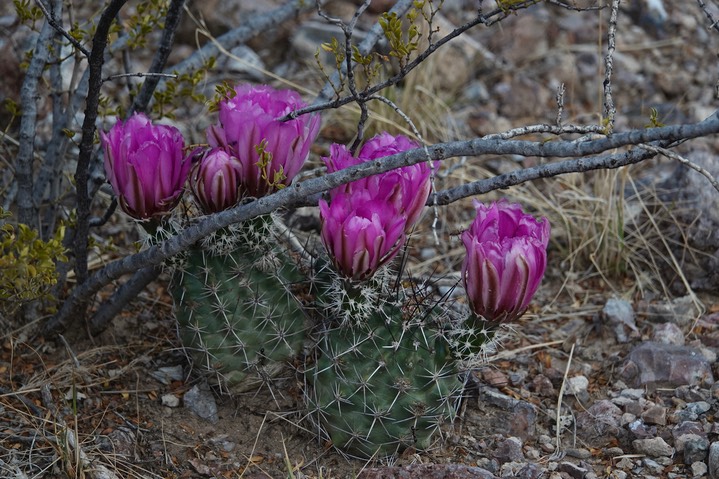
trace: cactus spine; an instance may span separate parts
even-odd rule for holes
[[[223,231],[186,255],[183,266],[174,273],[172,289],[181,340],[195,366],[218,378],[221,385],[230,393],[238,393],[254,388],[276,376],[282,371],[287,361],[296,355],[304,343],[306,325],[304,312],[296,296],[302,288],[302,275],[286,253],[277,247],[273,247],[272,221],[271,217],[261,217]]]
[[[449,342],[442,330],[446,308],[426,306],[415,297],[406,297],[403,292],[381,294],[368,304],[364,300],[373,296],[364,290],[371,287],[377,297],[377,284],[353,285],[346,282],[344,291],[336,283],[342,279],[337,279],[329,291],[324,311],[327,316],[337,318],[321,334],[315,362],[305,372],[308,400],[315,423],[337,448],[352,455],[365,458],[376,455],[384,457],[400,452],[408,447],[424,450],[432,445],[434,435],[442,423],[455,419],[457,399],[463,388]],[[344,313],[348,303],[359,313],[357,321],[347,321]],[[379,271],[374,280],[381,278],[387,271]]]

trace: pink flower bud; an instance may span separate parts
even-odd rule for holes
[[[165,125],[154,125],[143,113],[136,113],[124,122],[120,120],[106,133],[101,131],[100,135],[104,150],[104,165],[107,178],[112,186],[121,207],[127,214],[137,219],[146,219],[169,212],[178,204],[183,192],[183,187],[191,167],[191,159],[183,153],[184,141],[179,129]]]
[[[240,177],[242,170],[242,165],[238,159],[230,155],[223,148],[215,148],[199,153],[200,159],[193,169],[190,183],[194,196],[204,213],[209,214],[225,210],[236,205],[240,199],[239,191]]]
[[[419,219],[430,192],[431,186],[430,176],[431,168],[427,161],[368,177],[349,183],[331,191],[329,196],[333,197],[338,192],[346,192],[360,190],[369,191],[371,196],[375,198],[382,198],[394,204],[398,212],[406,216],[407,220],[405,231],[409,232]],[[393,136],[385,132],[378,135],[367,141],[355,158],[343,145],[333,144],[330,149],[330,157],[324,158],[329,174],[345,168],[417,148],[418,144],[401,135]],[[437,161],[435,167],[439,166]]]
[[[320,117],[316,115],[304,115],[294,119],[282,122],[277,119],[292,111],[306,106],[297,92],[289,90],[276,90],[268,85],[255,86],[249,85],[238,85],[235,89],[235,96],[221,101],[219,105],[219,123],[208,128],[207,135],[208,141],[212,147],[224,147],[230,154],[238,159],[242,165],[240,185],[242,197],[260,197],[269,194],[290,183],[300,170],[308,156],[311,145],[318,135],[320,126]],[[264,148],[264,159],[257,148]]]
[[[498,323],[510,322],[518,318],[525,312],[543,277],[547,262],[547,249],[550,233],[550,226],[547,219],[543,218],[539,221],[523,212],[520,205],[501,201],[487,206],[475,200],[477,216],[469,229],[461,235],[467,254],[463,264],[462,277],[472,311],[489,322]]]
[[[337,193],[332,199],[331,205],[322,199],[319,206],[322,223],[321,238],[335,266],[345,277],[356,280],[362,280],[370,278],[378,268],[395,257],[404,241],[405,217],[397,212],[392,204],[379,199],[372,198],[368,192],[356,191],[349,193]]]

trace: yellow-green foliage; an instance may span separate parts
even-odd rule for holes
[[[65,250],[62,244],[63,228],[58,228],[53,238],[47,241],[43,241],[38,238],[38,232],[23,224],[13,225],[6,223],[0,226],[0,313],[9,314],[15,311],[21,303],[38,299],[49,299],[49,290],[57,281],[57,277],[55,261],[66,261]],[[0,218],[5,218],[10,215],[0,208]]]

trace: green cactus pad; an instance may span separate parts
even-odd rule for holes
[[[253,389],[277,376],[303,347],[306,329],[305,316],[296,295],[302,291],[301,275],[291,260],[251,246],[239,246],[230,252],[222,251],[194,250],[186,255],[183,266],[175,271],[171,289],[175,304],[175,311],[179,326],[179,334],[184,347],[191,357],[195,366],[218,378],[224,389],[233,394]]]
[[[400,308],[387,303],[361,325],[339,327],[325,332],[319,346],[320,352],[316,362],[305,373],[308,386],[308,399],[313,410],[313,417],[335,446],[348,454],[364,458],[394,455],[410,446],[423,451],[432,445],[433,436],[442,422],[453,419],[456,411],[455,403],[462,386],[455,371],[448,345],[443,337],[434,335],[430,329],[415,321],[403,320]]]

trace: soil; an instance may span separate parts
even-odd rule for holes
[[[430,451],[409,450],[387,461],[347,458],[318,436],[305,416],[302,380],[290,367],[282,380],[245,394],[230,397],[209,386],[192,369],[179,344],[166,278],[156,281],[100,335],[89,339],[82,330],[69,332],[62,340],[45,339],[23,324],[2,336],[0,347],[0,477],[294,478],[505,477],[538,478],[714,477],[719,459],[712,446],[687,463],[688,454],[679,450],[676,430],[685,423],[678,411],[701,401],[709,406],[694,419],[709,442],[717,445],[719,434],[713,419],[719,412],[719,394],[711,379],[670,386],[631,385],[622,370],[635,346],[660,339],[657,324],[675,324],[684,343],[705,355],[715,377],[719,377],[719,298],[717,284],[704,282],[704,291],[685,288],[678,273],[686,271],[688,282],[706,276],[709,260],[692,261],[686,243],[672,249],[688,262],[677,271],[648,259],[657,256],[657,233],[635,246],[624,274],[608,274],[570,248],[572,229],[562,229],[558,220],[557,239],[552,245],[547,276],[529,312],[509,330],[498,353],[469,375],[458,421],[445,426]],[[434,140],[479,136],[523,125],[556,120],[555,88],[564,82],[566,121],[580,121],[601,112],[602,55],[596,44],[606,31],[608,13],[574,12],[541,4],[522,11],[493,28],[471,33],[474,63],[435,66],[434,76],[453,67],[463,83],[440,82],[448,108],[445,128],[427,134]],[[699,120],[714,110],[715,56],[719,40],[699,8],[691,2],[673,2],[665,19],[642,2],[631,2],[621,13],[614,93],[619,112],[616,129],[645,126],[654,107],[665,124]],[[632,415],[642,417],[655,406],[663,408],[668,418],[647,424],[655,428],[641,437],[623,415],[616,430],[602,430],[598,414],[596,435],[583,431],[578,417],[606,399],[612,402],[638,388],[642,409]],[[430,214],[412,242],[410,266],[421,276],[430,270],[425,254],[446,255],[441,268],[456,272],[460,256],[456,234],[440,249],[433,243]],[[440,188],[516,165],[514,158],[495,158],[474,166],[455,162],[456,172],[438,180]],[[440,211],[440,234],[460,231],[472,217],[468,201]],[[635,327],[617,328],[602,311],[610,298],[624,298],[635,312]],[[216,403],[216,414],[204,419],[187,408],[188,391],[198,391],[207,408]],[[447,20],[458,24],[473,14],[472,2],[448,2]],[[663,170],[654,163],[631,170],[637,181],[656,185]],[[653,455],[635,440],[662,438],[675,452]],[[325,123],[323,141],[348,135],[340,117]],[[687,296],[690,306],[657,322],[656,312]],[[122,248],[131,249],[134,235],[130,221],[115,219],[113,224],[130,239]],[[675,241],[696,209],[667,229],[667,239]],[[514,199],[551,190],[550,182],[537,183],[538,190],[511,190]],[[691,144],[717,156],[719,143],[711,137]],[[293,60],[274,58],[256,45],[265,62],[278,70]],[[590,176],[582,189],[587,197],[602,188],[601,178]],[[569,389],[568,381],[582,376],[587,386]],[[707,259],[717,255],[710,242],[702,252]],[[335,2],[340,12],[352,2]],[[290,35],[275,40],[292,44]],[[620,414],[632,414],[629,405]]]

